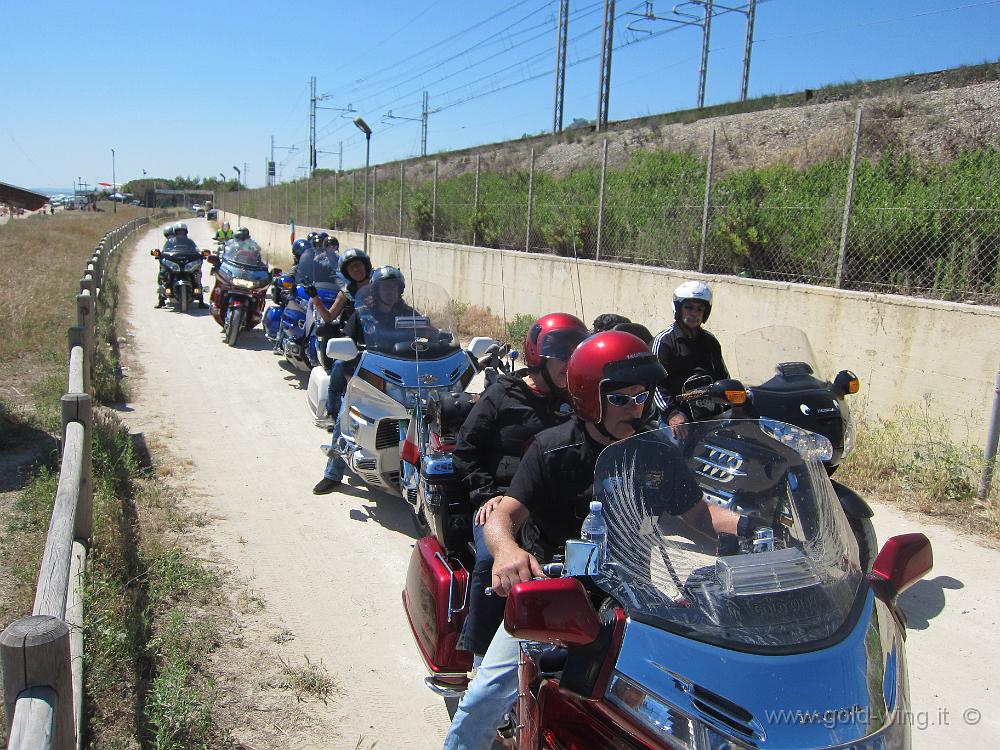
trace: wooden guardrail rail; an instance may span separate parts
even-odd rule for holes
[[[7,718],[8,750],[69,750],[82,747],[83,615],[81,584],[93,522],[91,433],[93,421],[92,387],[96,314],[108,259],[124,244],[130,234],[150,220],[140,217],[104,235],[87,265],[76,297],[77,325],[68,329],[68,390],[62,397],[62,446],[61,467],[54,505],[39,574],[32,615],[13,622],[0,635],[0,664],[3,674],[3,694]]]

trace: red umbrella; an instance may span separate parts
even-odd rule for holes
[[[112,183],[104,182],[98,182],[97,184],[101,186],[108,187],[112,187]]]

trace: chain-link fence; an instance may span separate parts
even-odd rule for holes
[[[488,156],[452,156],[406,164],[374,166],[369,171],[367,216],[369,233],[703,271],[986,303],[1000,305],[1000,157],[988,126],[971,135],[966,131],[974,113],[950,112],[946,115],[916,115],[882,105],[823,131],[821,144],[805,127],[784,136],[780,161],[758,159],[767,166],[733,166],[716,157],[714,132],[701,152],[640,151],[616,157],[617,166],[609,166],[607,140],[596,159],[571,169],[539,168],[534,149],[523,157],[496,152]],[[366,213],[364,169],[221,196],[222,207],[274,221],[362,232]]]

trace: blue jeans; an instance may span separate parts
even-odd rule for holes
[[[488,750],[492,744],[505,713],[512,708],[518,689],[518,666],[521,640],[510,635],[501,623],[487,650],[472,682],[460,701],[444,743],[444,750]]]
[[[335,418],[334,428],[331,435],[332,446],[336,446],[341,434],[340,413],[348,380],[354,369],[355,361],[336,360],[332,365],[327,398],[327,410],[329,415]],[[334,481],[341,481],[347,468],[347,464],[339,454],[332,452],[328,459],[324,477]]]
[[[493,556],[484,539],[483,527],[474,525],[473,532],[476,554],[474,567],[469,579],[469,609],[459,641],[459,647],[479,655],[485,653],[498,627],[502,624],[506,599],[498,596],[487,597],[484,590],[492,584],[492,576]]]

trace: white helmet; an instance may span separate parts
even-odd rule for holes
[[[186,233],[189,231],[187,226],[184,222],[179,222],[174,225],[174,232],[183,231]]]
[[[687,281],[678,286],[673,293],[673,302],[675,313],[675,320],[680,320],[680,310],[681,306],[684,301],[693,299],[703,302],[706,306],[703,322],[707,321],[712,309],[712,291],[706,283],[699,281]]]

